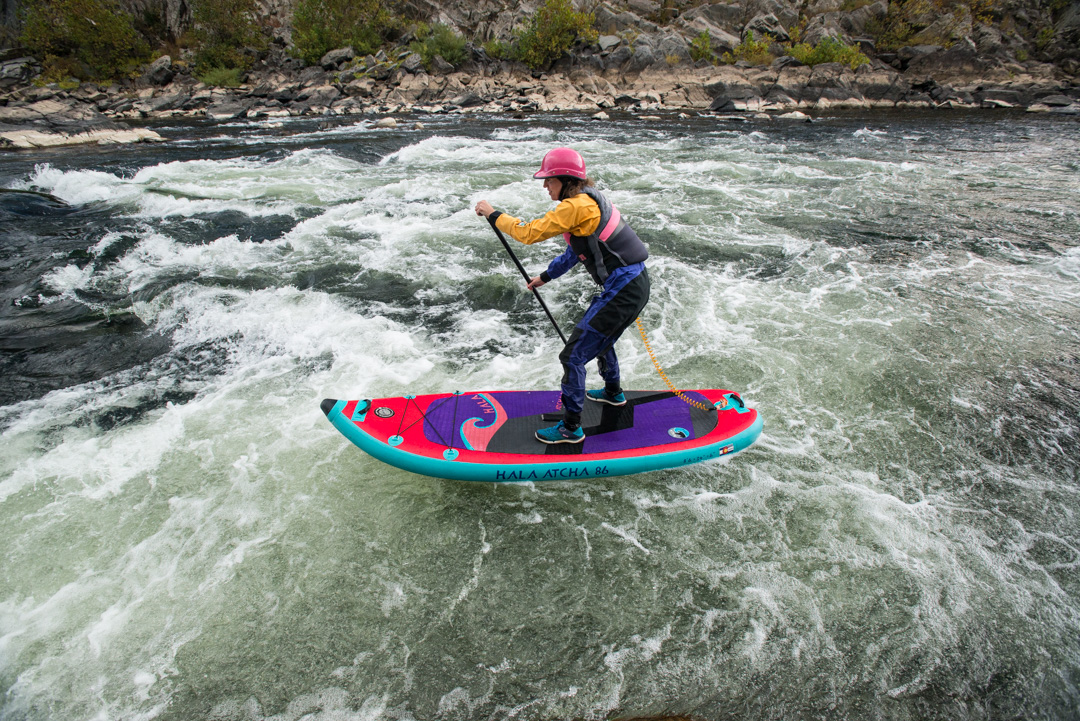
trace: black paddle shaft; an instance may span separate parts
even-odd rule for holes
[[[531,278],[514,252],[501,231],[497,227],[494,219],[490,216],[487,217],[489,223],[520,272],[527,283],[531,282]],[[532,288],[532,292],[548,317],[562,341],[565,345],[567,340],[549,309],[536,288]]]

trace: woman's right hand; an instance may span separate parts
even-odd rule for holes
[[[530,290],[534,290],[546,284],[540,277],[541,276],[536,276],[531,279],[526,287]]]

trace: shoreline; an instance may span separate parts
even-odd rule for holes
[[[901,72],[878,60],[854,70],[834,62],[809,67],[786,59],[767,66],[728,65],[647,70],[630,75],[575,66],[540,74],[506,64],[471,63],[450,73],[426,73],[412,55],[404,52],[396,58],[346,58],[292,72],[280,67],[249,73],[246,83],[236,88],[213,88],[200,83],[163,57],[132,87],[84,85],[66,90],[54,85],[20,85],[0,96],[0,149],[21,150],[91,143],[118,144],[164,140],[144,123],[157,120],[261,121],[299,117],[375,116],[384,127],[396,126],[395,116],[414,114],[508,114],[520,120],[539,113],[574,112],[607,121],[610,112],[625,111],[641,116],[676,113],[735,118],[778,118],[806,120],[825,111],[1015,109],[1080,118],[1080,84],[1062,75],[1054,66],[1038,63],[1002,67],[988,74]]]

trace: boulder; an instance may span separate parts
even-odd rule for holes
[[[708,34],[710,43],[710,51],[719,57],[724,53],[733,51],[741,42],[738,37],[711,23],[703,17],[698,16],[688,20],[683,17],[678,24],[694,38],[704,32]],[[714,7],[712,6],[700,6],[704,7]]]
[[[140,102],[150,112],[165,112],[179,109],[188,101],[189,97],[186,93],[179,92],[168,93]]]
[[[404,59],[401,66],[403,69],[410,73],[418,73],[423,71],[423,62],[421,56],[416,53],[409,53]]]
[[[1054,94],[1039,99],[1039,102],[1052,108],[1055,107],[1067,107],[1072,105],[1076,102],[1074,100],[1062,94]]]
[[[728,4],[719,3],[700,5],[684,12],[678,20],[690,23],[700,19],[714,26],[729,32],[741,30],[745,13],[741,5],[735,4]]]
[[[298,102],[305,103],[315,106],[329,106],[342,95],[338,88],[332,85],[324,85],[304,89],[297,95],[296,99]]]
[[[168,55],[163,55],[151,63],[143,74],[141,80],[148,84],[158,86],[164,86],[171,82],[175,76],[175,72],[172,67],[172,58]]]
[[[744,28],[742,36],[745,40],[752,31],[755,38],[759,40],[766,35],[770,36],[773,40],[780,42],[789,42],[791,39],[787,31],[775,14],[769,13],[756,15]]]
[[[474,107],[483,105],[487,102],[477,94],[473,92],[467,92],[452,98],[449,102],[454,105],[465,108],[468,107]]]
[[[898,54],[908,73],[933,75],[940,78],[961,76],[966,77],[980,75],[987,67],[986,63],[979,58],[973,42],[967,39],[967,42],[960,42],[945,50],[928,52],[905,60],[905,54]]]
[[[94,143],[105,145],[110,144],[125,144],[139,142],[158,142],[164,139],[152,130],[144,128],[134,129],[100,129],[71,134],[44,132],[36,130],[20,130],[0,132],[0,148],[13,149],[28,149]]]
[[[344,90],[346,94],[355,97],[370,97],[374,94],[375,82],[372,78],[361,78],[351,82],[345,86]]]
[[[607,52],[618,46],[623,41],[618,35],[604,35],[599,37],[597,42],[602,53],[603,52]]]
[[[882,23],[886,18],[889,4],[884,0],[879,0],[874,3],[860,7],[853,11],[842,15],[839,22],[848,35],[854,38],[868,35],[867,27],[873,23]]]
[[[229,102],[228,101],[213,104],[207,107],[205,112],[208,119],[216,121],[227,121],[235,119],[245,115],[248,109],[247,105],[239,102]]]
[[[29,82],[34,77],[40,73],[40,68],[34,58],[28,57],[20,57],[0,63],[0,90]]]
[[[385,117],[380,119],[376,122],[374,127],[379,128],[396,128],[398,124],[395,118],[391,117]]]
[[[708,109],[713,112],[733,112],[737,110],[736,106],[733,100],[725,95],[720,95],[714,98]]]
[[[353,60],[356,56],[355,50],[350,46],[347,47],[329,51],[319,60],[319,66],[323,69],[328,71],[335,70],[343,63]]]
[[[441,74],[447,74],[454,71],[454,66],[447,61],[440,55],[436,54],[432,60],[432,70]]]
[[[913,62],[926,60],[926,56],[941,52],[944,47],[937,45],[921,45],[917,46],[909,46],[901,48],[897,51],[897,58],[899,61],[902,69],[906,70]]]
[[[840,12],[830,12],[812,17],[801,34],[800,40],[810,45],[818,45],[827,37],[840,38],[844,37],[844,31],[840,24]]]
[[[786,29],[795,26],[799,20],[799,12],[795,3],[784,0],[746,0],[745,5],[745,16],[752,18],[764,15],[772,15],[777,18],[779,25]]]
[[[626,4],[629,10],[641,17],[658,16],[661,9],[661,4],[655,0],[627,0]]]

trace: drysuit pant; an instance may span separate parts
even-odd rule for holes
[[[586,393],[586,364],[593,359],[597,360],[599,372],[609,390],[619,389],[620,373],[614,345],[626,328],[635,321],[649,299],[650,285],[648,274],[642,263],[639,272],[635,274],[631,272],[618,278],[593,299],[588,310],[576,326],[559,356],[564,371],[561,386],[565,425],[572,427],[579,426]],[[635,267],[629,266],[627,270],[632,271]]]

